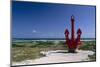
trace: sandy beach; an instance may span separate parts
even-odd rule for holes
[[[57,50],[55,51],[46,51],[48,52],[42,51],[40,53],[46,56],[44,57],[43,57],[33,60],[27,60],[20,62],[12,62],[12,65],[25,65],[36,64],[40,64],[53,63],[67,62],[72,62],[85,61],[89,61],[89,59],[88,55],[92,55],[95,53],[92,51],[87,51],[83,50],[85,51],[81,50],[77,50],[77,53],[67,53],[67,50]]]

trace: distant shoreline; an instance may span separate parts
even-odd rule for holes
[[[11,38],[14,40],[65,40],[65,38]],[[81,38],[81,40],[96,40],[96,38]]]
[[[17,42],[30,41],[65,41],[65,38],[13,38],[12,40],[13,42]],[[81,41],[96,41],[96,38],[81,38]]]

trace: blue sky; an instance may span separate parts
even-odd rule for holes
[[[95,38],[95,7],[93,6],[84,6],[76,5],[60,4],[56,4],[44,3],[28,2],[13,1],[12,6],[12,37],[15,38],[63,38],[65,37],[64,34],[65,29],[68,28],[68,29],[71,34],[70,29],[71,31],[71,25],[70,21],[72,13],[75,17],[75,34],[76,36],[76,32],[78,28],[81,28],[82,32],[82,38]]]

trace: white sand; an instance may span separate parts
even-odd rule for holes
[[[66,62],[71,62],[84,61],[89,61],[89,59],[88,55],[92,55],[95,53],[92,51],[87,51],[77,50],[78,53],[67,53],[66,54],[67,50],[58,50],[54,51],[49,51],[47,52],[41,51],[42,55],[43,54],[47,56],[37,59],[33,60],[27,60],[20,62],[13,62],[12,65],[24,65],[35,64],[39,64],[52,63]],[[64,54],[64,52],[65,52],[65,53]]]

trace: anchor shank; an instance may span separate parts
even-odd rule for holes
[[[71,16],[71,38],[73,42],[75,38],[74,33],[74,16]]]

